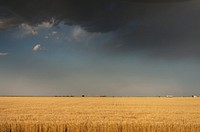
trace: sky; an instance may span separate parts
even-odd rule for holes
[[[41,96],[62,96],[71,95],[78,96],[82,95],[95,96],[163,96],[167,95],[182,96],[200,95],[200,36],[200,0],[194,0],[94,0],[32,0],[28,1],[24,0],[0,0],[0,96],[8,95]]]

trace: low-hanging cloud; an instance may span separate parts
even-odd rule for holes
[[[0,56],[7,56],[9,54],[5,52],[0,52]]]

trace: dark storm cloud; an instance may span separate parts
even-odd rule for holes
[[[158,0],[102,0],[33,0],[29,1],[25,0],[1,0],[0,4],[1,6],[10,10],[19,16],[25,21],[33,24],[39,22],[50,19],[51,17],[55,17],[59,21],[64,20],[66,24],[77,24],[83,26],[87,31],[94,32],[106,32],[115,30],[123,26],[129,22],[134,16],[138,12],[130,12],[130,8],[129,4],[140,3],[152,3],[161,2]],[[184,1],[186,0],[162,0],[162,2],[177,2]]]
[[[64,21],[68,25],[79,25],[89,32],[99,32],[103,33],[108,32],[114,32],[117,34],[115,38],[109,41],[109,42],[103,46],[109,50],[114,48],[114,53],[127,53],[127,51],[133,52],[141,51],[149,55],[163,57],[196,57],[200,56],[199,36],[200,32],[200,3],[196,0],[33,0],[29,1],[25,0],[1,0],[0,3],[2,10],[0,7],[0,28],[3,29],[15,26],[23,22],[31,24],[37,24],[41,22],[50,20],[53,16],[57,20],[55,24],[57,24],[61,21]]]
[[[15,27],[21,23],[22,23],[22,21],[19,16],[18,18],[17,15],[15,15],[15,13],[10,11],[10,10],[6,8],[0,7],[0,29],[5,29]]]
[[[19,16],[25,21],[33,24],[50,19],[54,17],[59,21],[65,21],[66,24],[73,24],[80,25],[86,29],[87,31],[96,32],[104,32],[111,31],[115,30],[126,23],[127,23],[128,19],[125,14],[128,13],[125,8],[125,7],[120,0],[100,0],[96,1],[90,0],[55,0],[31,0],[33,1],[19,0],[14,1],[8,0],[4,0],[0,2],[1,6],[10,10],[15,13]]]
[[[111,48],[115,45],[119,43],[120,47],[114,49],[116,53],[135,52],[140,51],[144,53],[148,54],[148,56],[152,56],[160,58],[174,58],[174,59],[182,57],[183,58],[200,57],[200,41],[199,37],[200,31],[200,15],[200,10],[199,1],[190,1],[192,2],[181,3],[165,4],[145,5],[146,12],[144,12],[134,20],[124,27],[117,31],[117,37],[108,43],[112,43],[109,45]]]

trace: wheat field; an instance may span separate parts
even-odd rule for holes
[[[0,97],[0,132],[144,132],[200,132],[200,98],[186,98],[181,97],[177,98],[141,97]]]

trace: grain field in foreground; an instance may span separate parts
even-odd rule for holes
[[[136,132],[140,132],[144,131],[149,132],[174,132],[178,131],[185,132],[200,132],[200,98],[157,98],[127,97],[114,97],[116,98],[108,97],[59,97],[0,97],[0,132],[74,132]]]

